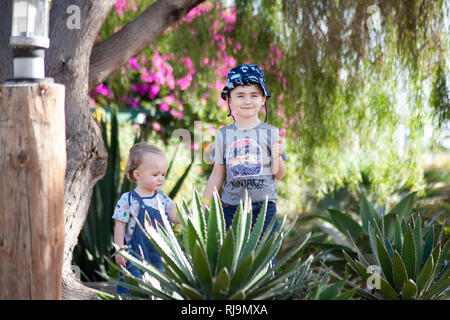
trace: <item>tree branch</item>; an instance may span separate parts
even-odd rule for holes
[[[137,18],[129,23],[119,31],[111,36],[109,38],[93,47],[90,61],[89,84],[89,91],[93,89],[104,81],[110,75],[123,65],[130,59],[156,40],[156,38],[160,35],[189,11],[205,0],[158,0],[148,8]]]

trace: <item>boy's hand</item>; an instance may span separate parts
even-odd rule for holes
[[[283,137],[279,137],[279,138],[275,140],[274,144],[272,146],[272,154],[274,158],[277,158],[282,156],[284,149],[284,141]]]

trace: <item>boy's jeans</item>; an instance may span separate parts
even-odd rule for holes
[[[222,203],[226,228],[227,231],[232,223],[236,211],[239,206],[237,205],[230,205],[223,202]],[[277,219],[276,218],[276,205],[273,201],[268,201],[267,209],[266,211],[266,215],[263,227],[262,234],[264,234],[266,230],[269,226],[273,218]],[[253,215],[252,218],[252,223],[251,227],[253,230],[253,227],[256,222],[262,207],[263,202],[253,202],[252,205],[252,211]],[[274,232],[278,227],[278,221],[276,221],[275,224],[270,232],[270,238]],[[277,260],[274,257],[271,262],[272,265],[275,265]],[[275,271],[274,275],[277,275],[279,273]]]
[[[222,207],[223,207],[226,230],[228,230],[232,223],[235,214],[238,207],[238,205],[230,205],[222,202]],[[266,215],[263,227],[262,234],[266,231],[271,222],[273,217],[277,218],[276,217],[276,205],[273,201],[268,201]],[[256,222],[263,204],[263,202],[253,202],[252,205],[252,210],[253,214],[251,227],[253,230],[253,227]],[[278,221],[276,221],[270,235],[272,236],[273,232],[277,229],[278,225]]]

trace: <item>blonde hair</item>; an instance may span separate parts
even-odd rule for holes
[[[146,142],[139,142],[134,145],[130,148],[128,160],[125,169],[125,174],[130,181],[135,182],[137,181],[134,175],[134,170],[136,170],[141,163],[144,155],[148,153],[153,154],[165,156],[163,152],[160,149],[153,145],[150,145]]]

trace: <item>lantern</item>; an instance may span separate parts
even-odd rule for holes
[[[10,44],[13,49],[13,63],[14,81],[21,81],[40,82],[45,80],[45,65],[44,63],[45,51],[49,46],[49,18],[50,0],[13,0],[13,8],[12,31],[10,39]]]

